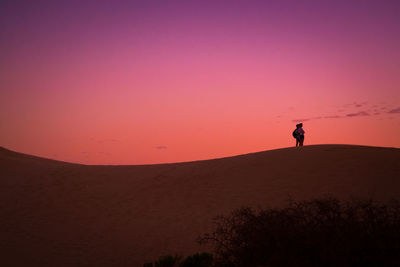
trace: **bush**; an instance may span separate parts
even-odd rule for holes
[[[182,258],[182,256],[178,255],[169,255],[161,257],[160,256],[159,260],[154,263],[154,266],[157,267],[173,267],[177,266],[177,265]]]
[[[366,201],[354,201],[342,202],[333,198],[325,198],[310,201],[296,202],[292,201],[285,207],[281,209],[270,209],[255,211],[250,208],[242,208],[234,211],[228,216],[220,216],[215,219],[216,228],[213,233],[204,235],[198,240],[202,243],[210,243],[214,245],[215,255],[215,266],[358,266],[370,265],[377,266],[400,266],[400,203],[395,201],[385,204],[379,204],[370,200]]]
[[[184,261],[180,261],[182,260],[182,256],[176,255],[173,256],[171,255],[160,257],[158,261],[154,262],[154,266],[157,267],[176,267],[179,263],[179,267],[211,267],[213,262],[213,258],[212,254],[206,253],[197,253],[192,256],[188,256]],[[153,267],[153,263],[149,262],[151,263],[146,263],[142,266],[144,267]]]
[[[209,267],[211,266],[213,262],[213,258],[212,254],[206,253],[200,253],[202,254],[197,253],[192,256],[188,256],[180,265],[180,267]]]

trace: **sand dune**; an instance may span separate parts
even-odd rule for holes
[[[355,197],[371,197],[381,200],[400,197],[400,149],[341,145],[319,145],[299,148],[289,148],[249,154],[226,158],[183,163],[134,166],[90,166],[60,162],[22,154],[0,148],[0,250],[2,266],[140,266],[165,254],[176,253],[187,255],[208,249],[198,245],[195,241],[197,236],[213,229],[212,218],[219,213],[227,214],[233,209],[245,205],[265,207],[281,205],[289,195],[296,199],[306,199],[328,194],[342,198]]]

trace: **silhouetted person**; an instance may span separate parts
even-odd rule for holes
[[[303,146],[304,138],[305,131],[302,128],[302,123],[296,125],[296,129],[293,133],[293,135],[296,139],[296,147],[299,146]]]

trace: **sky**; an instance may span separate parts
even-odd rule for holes
[[[305,133],[305,145],[320,144],[350,144],[393,147],[400,147],[400,1],[234,1],[152,1],[10,1],[0,2],[0,146],[16,151],[59,160],[87,164],[149,164],[201,160],[294,146],[295,142],[291,134],[297,122],[303,122]]]

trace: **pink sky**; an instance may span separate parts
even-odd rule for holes
[[[352,144],[400,147],[400,4],[396,1],[334,1],[330,4],[313,1],[167,1],[101,1],[58,1],[22,2],[6,1],[0,5],[0,146],[26,153],[67,161],[89,164],[143,164],[199,160],[292,146],[296,143],[290,134],[298,121],[302,121],[306,132],[305,144]]]

